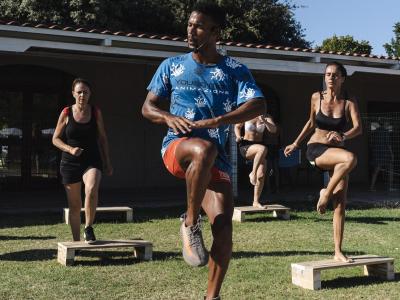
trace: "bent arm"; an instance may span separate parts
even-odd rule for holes
[[[237,123],[239,124],[235,124],[234,128],[234,132],[236,137],[236,140],[237,142],[241,140],[242,138],[241,134],[241,130],[243,126],[243,123]]]
[[[262,99],[251,99],[244,103],[239,107],[235,110],[228,113],[224,115],[217,117],[218,121],[218,124],[223,125],[227,125],[231,124],[242,123],[249,120],[254,118],[264,113],[265,111],[265,101]]]
[[[68,117],[62,112],[59,117],[58,120],[52,139],[52,142],[54,146],[55,146],[62,151],[66,152],[71,154],[73,148],[62,141],[61,136],[65,128],[67,120]]]
[[[266,116],[261,116],[261,118],[265,125],[268,132],[275,133],[277,132],[277,127],[274,121],[273,120],[272,116],[268,115],[264,115]]]
[[[186,118],[173,115],[159,107],[160,102],[165,99],[161,97],[156,95],[150,91],[147,96],[145,101],[142,107],[142,115],[149,120],[154,123],[161,124],[165,124],[169,127],[173,129],[173,131],[177,134],[180,132],[185,133],[190,132],[192,127],[194,126],[194,123],[187,119]]]
[[[351,129],[346,132],[342,133],[345,140],[353,138],[361,134],[362,134],[362,124],[358,107],[357,102],[355,99],[351,99],[353,100],[349,102],[349,111],[351,120],[353,125]]]

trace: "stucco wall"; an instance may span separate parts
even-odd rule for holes
[[[141,114],[141,107],[147,93],[146,87],[160,62],[149,63],[131,60],[105,62],[100,59],[90,61],[83,58],[63,58],[18,56],[14,55],[1,55],[0,60],[0,65],[13,64],[32,64],[61,70],[75,76],[83,77],[89,80],[93,86],[92,101],[102,109],[110,144],[111,156],[115,171],[114,176],[104,178],[103,187],[120,188],[137,188],[182,186],[183,182],[176,179],[169,175],[163,166],[160,154],[160,144],[166,130],[164,126],[152,124],[143,118]],[[257,81],[262,85],[271,87],[280,99],[280,115],[282,131],[281,138],[283,146],[291,143],[301,130],[308,118],[310,107],[310,97],[313,91],[322,89],[322,76],[310,75],[286,75],[274,73],[263,73],[259,72],[254,74]],[[358,98],[361,112],[366,112],[368,101],[400,101],[397,88],[400,78],[373,74],[355,74],[348,79],[347,86],[349,92]],[[368,182],[368,172],[367,139],[365,135],[347,143],[349,149],[355,152],[359,159],[358,166],[351,177],[353,182]],[[305,142],[303,142],[303,153],[305,153]],[[68,103],[73,103],[71,97]],[[72,83],[68,82],[67,87]]]

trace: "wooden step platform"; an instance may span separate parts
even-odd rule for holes
[[[236,207],[234,209],[232,221],[244,222],[245,220],[245,214],[253,213],[268,212],[273,212],[273,216],[276,217],[286,220],[290,220],[290,208],[277,204],[271,204],[269,205],[268,205],[264,208],[259,208],[251,206],[248,206]]]
[[[103,212],[111,212],[113,213],[118,212],[122,212],[126,213],[126,221],[128,222],[132,222],[133,220],[133,209],[130,207],[97,207],[96,209],[96,213]],[[69,225],[69,208],[64,208],[63,215],[63,219],[67,225],[68,223]],[[85,208],[81,208],[81,213],[85,211]]]
[[[321,288],[320,272],[323,270],[348,267],[364,266],[364,275],[378,276],[379,277],[388,280],[394,280],[394,259],[391,258],[373,255],[363,255],[359,256],[349,256],[355,260],[351,263],[339,262],[333,259],[319,261],[315,261],[299,263],[291,263],[292,273],[292,283],[306,289],[317,290]]]
[[[58,255],[57,259],[60,264],[67,266],[74,264],[75,250],[88,250],[108,248],[122,248],[127,247],[134,248],[133,254],[136,258],[147,261],[152,259],[152,243],[147,241],[141,240],[99,240],[92,244],[88,244],[82,241],[74,242],[58,242]]]

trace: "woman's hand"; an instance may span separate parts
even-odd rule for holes
[[[284,155],[287,157],[291,155],[293,151],[294,151],[298,148],[297,144],[293,143],[293,144],[286,146],[286,148],[284,150]]]
[[[236,142],[238,143],[243,140],[243,137],[239,136],[240,137],[236,136]]]
[[[84,149],[78,147],[74,147],[70,149],[69,152],[72,155],[77,157],[81,155]]]
[[[330,131],[326,136],[329,142],[333,142],[340,143],[344,141],[342,134],[338,132],[334,131]]]

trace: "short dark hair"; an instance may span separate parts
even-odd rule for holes
[[[194,11],[199,12],[210,17],[215,24],[221,29],[223,29],[226,25],[226,13],[224,9],[213,1],[205,0],[199,0],[194,6],[192,10],[192,12]]]
[[[72,84],[72,91],[74,91],[75,86],[80,83],[82,83],[86,85],[91,91],[91,86],[89,82],[85,79],[81,78],[78,78],[74,79],[74,80]]]
[[[347,78],[347,71],[345,67],[340,63],[336,61],[332,61],[334,62],[329,62],[326,66],[325,70],[330,66],[336,66],[339,70],[341,74],[344,78]]]

